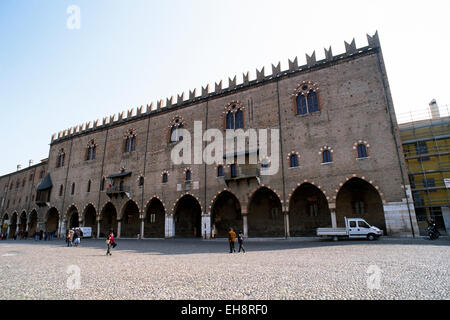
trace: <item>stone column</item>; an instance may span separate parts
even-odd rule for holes
[[[166,238],[170,238],[175,236],[175,230],[174,219],[173,215],[166,215],[165,220],[165,236]]]
[[[8,222],[7,234],[7,238],[11,237],[10,236],[10,230],[11,226]]]
[[[63,220],[64,221],[60,221],[59,232],[59,237],[65,237],[67,222]]]
[[[202,216],[202,237],[205,239],[210,239],[211,237],[211,217],[210,215],[208,216]]]
[[[100,229],[101,227],[100,220],[97,220],[97,239],[100,239]]]
[[[290,238],[290,231],[289,216],[289,212],[287,208],[286,208],[284,213],[285,221],[285,234],[286,238]]]
[[[329,206],[330,211],[331,219],[332,228],[337,228],[336,211],[336,204],[334,203],[330,203]]]
[[[247,239],[248,235],[248,229],[247,214],[246,214],[244,215],[243,216],[243,227],[244,237],[246,237]]]
[[[141,224],[140,235],[140,239],[144,239],[144,222],[145,224],[144,219],[142,216],[141,220]]]
[[[16,227],[16,231],[15,235],[17,236],[19,234],[20,224],[17,224]]]
[[[121,220],[119,220],[117,221],[118,225],[117,234],[117,238],[120,238],[121,230]]]

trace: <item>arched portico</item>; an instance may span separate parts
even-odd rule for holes
[[[267,187],[261,187],[253,193],[249,200],[248,213],[248,237],[281,237],[285,236],[285,221],[280,199],[274,191]]]
[[[356,217],[365,219],[370,224],[378,227],[386,232],[386,225],[382,199],[378,191],[372,184],[360,178],[354,177],[343,184],[338,193],[336,199],[336,218],[338,227],[342,227],[345,226],[344,217]]]
[[[243,231],[243,221],[240,202],[234,194],[228,191],[223,191],[216,197],[211,209],[211,228],[214,233],[216,237],[228,237],[228,232],[230,228],[232,228],[237,231]]]
[[[100,216],[101,220],[100,227],[100,237],[106,237],[107,235],[111,230],[117,235],[118,228],[117,217],[117,212],[115,207],[111,202],[107,202],[104,206],[101,211],[101,215]]]
[[[294,237],[299,236],[316,236],[316,229],[322,227],[331,227],[332,223],[328,202],[323,192],[316,186],[310,183],[303,183],[294,191],[290,199],[289,206],[290,235]]]
[[[165,234],[165,209],[163,204],[160,199],[155,197],[150,200],[147,206],[146,212],[144,220],[144,238],[164,238]]]
[[[201,225],[202,213],[201,205],[195,197],[189,194],[186,194],[178,200],[174,209],[174,213],[175,237],[201,237],[202,235]]]

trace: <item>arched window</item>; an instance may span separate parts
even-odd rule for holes
[[[91,190],[91,180],[88,181],[87,192],[89,193]]]
[[[306,99],[304,95],[303,94],[299,94],[297,97],[297,114],[301,115],[303,114],[307,114],[308,112],[307,108]]]
[[[223,177],[223,166],[221,165],[220,164],[217,168],[217,176],[219,177]]]
[[[358,154],[358,158],[367,158],[367,150],[366,145],[362,144],[359,144],[357,148]]]
[[[330,150],[324,150],[322,154],[323,158],[323,163],[330,163],[331,161],[331,154]]]
[[[59,196],[62,196],[63,194],[63,185],[60,185],[59,194]]]
[[[298,167],[298,155],[296,154],[290,156],[290,167],[293,168]]]
[[[227,113],[226,122],[226,129],[234,129],[235,125],[234,124],[234,115],[231,110]]]
[[[144,177],[142,176],[140,177],[139,178],[139,186],[143,186],[144,184]]]
[[[319,106],[319,99],[317,91],[318,90],[318,86],[312,82],[308,82],[304,81],[303,83],[299,85],[295,92],[296,97],[295,102],[296,111],[297,115],[303,115],[311,113],[320,111]]]
[[[239,129],[244,127],[243,122],[243,113],[241,109],[239,109],[236,111],[235,118],[235,129]]]
[[[178,118],[173,126],[172,124],[170,135],[170,142],[175,142],[182,141],[183,139],[182,130],[178,130],[180,129],[183,129],[184,127],[183,123],[179,123],[179,122]]]
[[[72,184],[71,195],[74,195],[75,189],[75,183]]]
[[[236,105],[232,105],[230,110],[227,112],[226,117],[226,129],[232,129],[230,130],[244,128],[244,117],[243,112],[241,108],[236,109]]]
[[[94,140],[91,140],[88,145],[86,159],[87,161],[96,159],[95,158],[96,150],[96,145],[94,144]]]
[[[130,151],[135,151],[136,145],[136,137],[134,134],[131,138],[130,147]]]
[[[187,181],[191,181],[191,170],[187,170],[186,172],[185,179]]]
[[[163,173],[162,178],[162,183],[167,183],[168,179],[168,174],[167,173]]]
[[[57,164],[57,168],[65,166],[64,165],[65,155],[64,150],[65,149],[61,149],[58,155]]]
[[[124,138],[124,152],[126,153],[130,152],[135,151],[136,145],[136,131],[133,129],[128,129]]]
[[[100,187],[100,191],[104,191],[106,179],[103,177],[101,183]]]
[[[125,141],[125,149],[124,151],[125,153],[130,152],[130,137],[127,137]]]

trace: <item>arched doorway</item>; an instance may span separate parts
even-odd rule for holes
[[[95,209],[93,205],[89,204],[86,208],[84,212],[84,220],[83,218],[84,223],[84,227],[90,227],[92,230],[92,237],[95,238],[96,236],[97,231],[96,216],[97,214]]]
[[[147,208],[146,215],[144,222],[144,238],[164,238],[165,234],[165,210],[163,205],[161,201],[157,198],[153,198],[150,202]]]
[[[52,240],[55,234],[57,234],[59,225],[59,213],[57,209],[53,207],[47,212],[46,229],[46,231],[49,235]]]
[[[140,216],[139,209],[137,205],[134,201],[130,200],[125,205],[122,212],[121,227],[120,238],[137,238],[140,232],[140,228],[141,224],[139,216]]]
[[[255,192],[249,201],[248,214],[248,237],[264,237],[285,236],[284,217],[282,211],[281,203],[279,198],[273,191],[266,187],[262,187]]]
[[[176,206],[174,211],[175,235],[177,237],[201,237],[201,216],[202,212],[201,207],[197,199],[190,195],[186,195],[179,199]]]
[[[37,230],[37,227],[38,215],[35,209],[30,214],[28,221],[29,221],[28,231],[28,235],[32,237]]]
[[[224,191],[218,195],[212,207],[211,212],[211,226],[215,233],[216,237],[228,237],[228,232],[230,228],[233,228],[236,232],[243,231],[243,221],[241,213],[241,207],[239,201],[230,191]]]
[[[326,197],[320,189],[313,185],[308,183],[304,183],[294,191],[291,197],[289,205],[289,223],[290,235],[294,237],[297,236],[316,236],[316,229],[322,227],[331,227],[331,217]]]
[[[68,211],[67,215],[68,219],[67,218],[69,230],[70,229],[79,227],[79,215],[78,210],[75,206],[71,206]]]
[[[20,225],[19,229],[21,232],[25,232],[26,231],[27,223],[27,216],[25,211],[24,210],[21,214],[20,219]]]
[[[106,237],[106,236],[111,230],[114,231],[114,234],[117,235],[117,212],[115,207],[112,203],[108,202],[103,208],[101,212],[101,222],[100,237]]]
[[[16,234],[17,224],[17,222],[18,216],[16,212],[14,212],[10,220],[10,224],[9,233],[8,237],[10,238],[14,238]]]
[[[385,235],[386,233],[386,227],[382,200],[377,190],[371,184],[360,178],[352,178],[345,183],[338,192],[336,200],[336,218],[338,227],[345,227],[345,222],[344,217],[362,218],[372,225],[384,230]]]

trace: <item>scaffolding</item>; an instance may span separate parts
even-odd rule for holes
[[[436,107],[432,112],[430,108],[408,112],[397,116],[402,144],[415,206],[419,225],[422,224],[421,230],[424,226],[424,223],[419,223],[432,218],[436,220],[442,219],[442,207],[450,207],[450,188],[447,187],[450,181],[450,109],[448,105]]]

